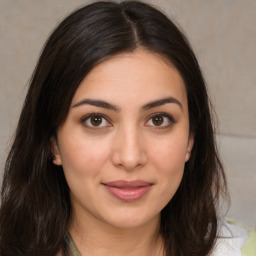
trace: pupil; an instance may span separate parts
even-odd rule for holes
[[[95,116],[91,118],[91,122],[93,126],[99,126],[102,122],[102,118],[99,116]]]
[[[153,119],[153,121],[154,125],[159,126],[163,123],[163,117],[161,116],[155,116]]]

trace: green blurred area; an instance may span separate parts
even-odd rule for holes
[[[256,256],[256,231],[252,231],[250,232],[249,233],[249,237],[245,245],[242,249],[242,255],[245,256]]]

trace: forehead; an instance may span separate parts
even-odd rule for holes
[[[168,96],[177,97],[181,102],[186,102],[186,92],[184,83],[182,78],[174,65],[165,58],[158,54],[149,52],[141,49],[138,49],[133,52],[119,54],[97,65],[84,79],[78,88],[73,99],[73,104],[85,97],[100,98],[111,101],[120,99],[124,100],[133,99],[141,102],[146,101],[155,100],[155,98],[162,98]]]

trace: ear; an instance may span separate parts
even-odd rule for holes
[[[194,143],[194,133],[191,133],[188,140],[187,149],[186,153],[185,162],[187,162],[190,158]]]
[[[50,143],[51,141],[51,150],[53,157],[52,161],[53,163],[54,164],[59,166],[62,165],[61,158],[58,145],[56,138],[51,138]]]

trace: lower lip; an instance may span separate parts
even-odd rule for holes
[[[125,188],[116,187],[105,185],[105,186],[107,189],[112,195],[120,200],[124,201],[129,202],[135,201],[141,198],[148,192],[151,187],[151,185],[139,187]]]

